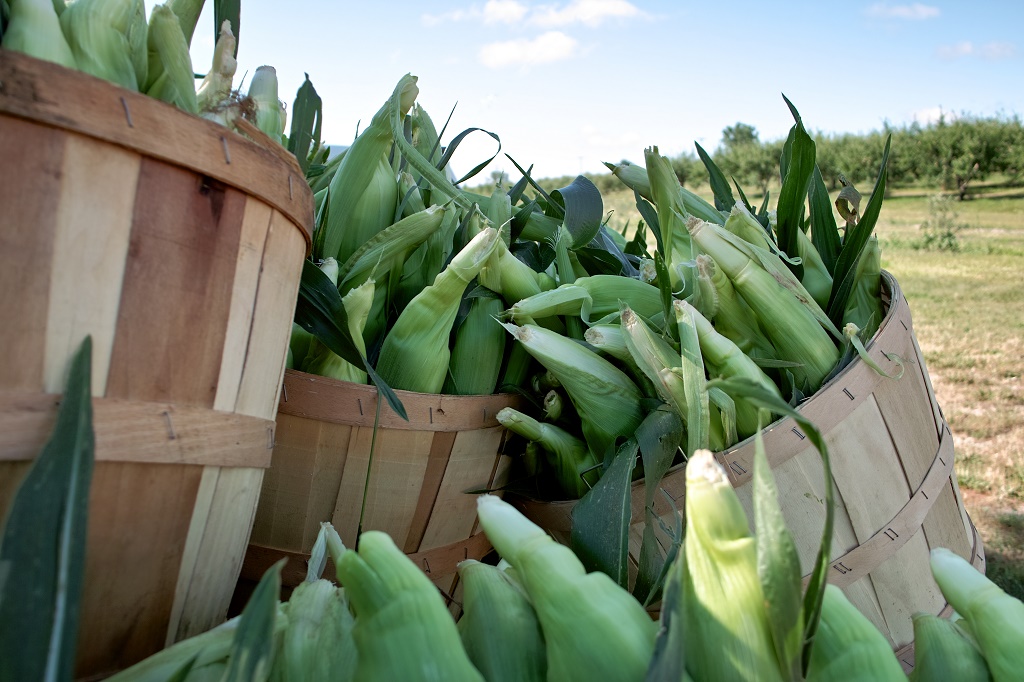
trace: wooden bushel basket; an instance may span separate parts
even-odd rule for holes
[[[97,459],[92,481],[76,676],[95,677],[126,667],[175,641],[223,622],[241,565],[265,468],[270,462],[275,416],[299,281],[312,223],[312,197],[298,165],[283,148],[264,147],[222,127],[152,99],[58,66],[0,49],[0,363],[0,514],[4,514],[29,465],[50,435],[71,354],[88,333],[93,339],[92,382]]]
[[[455,566],[464,559],[482,559],[492,548],[476,522],[476,497],[467,491],[497,489],[506,483],[510,458],[501,454],[506,432],[495,417],[500,408],[519,405],[519,397],[504,394],[481,396],[432,395],[397,390],[410,421],[402,420],[384,403],[377,418],[377,389],[287,369],[277,419],[276,443],[270,468],[266,472],[241,579],[252,584],[279,558],[289,558],[281,577],[284,585],[292,588],[305,578],[308,557],[322,522],[331,521],[347,547],[355,547],[362,517],[362,530],[385,530],[448,597],[456,594]],[[460,610],[457,601],[449,604],[454,612]]]
[[[849,599],[886,635],[906,669],[913,668],[912,614],[919,611],[948,616],[952,612],[930,575],[929,549],[948,547],[984,571],[983,546],[965,510],[953,468],[953,439],[934,396],[924,361],[913,332],[909,307],[894,278],[883,272],[883,296],[888,306],[885,319],[867,348],[871,357],[887,371],[898,372],[900,366],[888,356],[898,357],[904,369],[901,379],[884,378],[858,359],[798,408],[821,431],[829,446],[836,504],[829,581],[841,587]],[[793,420],[786,417],[770,426],[763,434],[767,455],[778,487],[781,507],[798,549],[804,573],[808,574],[817,552],[823,523],[824,475],[820,457]],[[715,456],[727,472],[751,520],[754,447],[753,438]],[[561,542],[568,543],[573,501],[544,503],[517,498],[512,501]],[[637,482],[631,491],[633,524],[630,530],[630,560],[635,565],[642,538],[645,494],[643,482]],[[686,472],[678,465],[663,480],[661,486],[682,510]],[[673,525],[671,505],[659,495],[654,510]]]

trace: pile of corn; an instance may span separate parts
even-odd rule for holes
[[[285,109],[279,98],[276,70],[270,66],[260,66],[251,78],[246,95],[233,90],[232,83],[237,65],[235,58],[237,43],[228,19],[221,23],[211,66],[197,87],[189,49],[205,0],[169,0],[153,7],[148,19],[144,0],[5,0],[0,46],[92,75],[132,91],[136,91],[235,129],[239,119],[247,120],[276,142],[283,142],[286,119]]]
[[[497,566],[467,560],[460,565],[465,613],[456,624],[431,580],[381,532],[364,532],[356,549],[346,548],[327,523],[313,552],[309,577],[283,605],[276,600],[277,568],[267,573],[241,616],[216,629],[176,644],[110,679],[116,682],[224,680],[523,680],[907,680],[885,637],[831,585],[812,608],[802,603],[799,571],[777,549],[780,539],[793,543],[785,528],[772,527],[770,519],[755,537],[726,475],[709,451],[698,451],[687,466],[687,525],[683,547],[672,563],[659,622],[654,622],[640,604],[602,572],[587,573],[578,557],[497,497],[479,497],[478,521],[503,559]],[[949,621],[921,613],[915,617],[916,663],[911,680],[1017,680],[1024,663],[1024,603],[1006,595],[961,557],[947,550],[935,549],[930,560],[934,577],[958,615]],[[326,550],[334,561],[340,586],[319,577]]]

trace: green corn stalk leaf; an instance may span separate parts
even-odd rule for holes
[[[657,251],[665,255],[666,246],[663,240],[656,208],[638,192],[634,190],[635,204],[639,213],[646,224],[651,230],[655,237]]]
[[[91,337],[86,337],[71,360],[67,385],[50,438],[19,487],[8,514],[0,546],[0,662],[0,680],[35,680],[50,682],[72,679],[76,652],[89,506],[89,492],[95,452],[91,396]]]
[[[320,145],[322,128],[322,100],[310,80],[307,73],[304,81],[297,92],[291,111],[291,125],[288,138],[288,150],[294,154],[304,174],[309,172],[309,152],[311,147],[315,148]]]
[[[304,263],[294,321],[316,337],[332,351],[354,365],[364,367],[368,375],[394,412],[404,419],[408,420],[405,408],[395,393],[378,375],[367,359],[358,351],[348,330],[347,316],[339,293],[336,287],[322,271],[307,259]]]
[[[842,326],[842,319],[856,280],[856,265],[869,239],[878,220],[885,191],[887,176],[887,167],[891,141],[891,134],[886,139],[881,163],[875,185],[867,206],[859,221],[854,225],[849,227],[836,263],[833,279],[834,283],[827,309],[829,316],[837,327]]]
[[[656,518],[653,511],[655,499],[661,481],[673,462],[684,435],[684,428],[678,413],[669,409],[658,409],[650,413],[637,429],[636,436],[644,468],[645,500],[645,525],[641,546],[638,573],[633,593],[645,605],[649,603],[659,589],[667,558],[662,556],[655,532]],[[677,549],[682,540],[681,535],[673,548]]]
[[[662,303],[662,312],[666,321],[674,319],[672,283],[666,262],[660,250],[655,253],[654,257],[655,271]],[[678,330],[676,325],[666,324],[671,340],[678,341]]]
[[[808,193],[810,209],[811,231],[811,240],[828,272],[834,276],[837,257],[841,249],[841,241],[831,202],[819,168],[815,165]]]
[[[651,661],[644,682],[692,682],[686,670],[686,634],[684,613],[687,609],[685,592],[682,588],[682,577],[686,572],[685,552],[679,552],[671,564],[671,572],[667,581],[660,617],[660,624]]]
[[[277,616],[281,579],[281,571],[287,560],[282,558],[265,572],[242,612],[236,633],[233,640],[226,670],[221,682],[264,682],[268,677],[272,667],[275,648],[273,640],[275,631],[274,621]]]
[[[710,186],[713,192],[715,201],[715,207],[720,211],[730,212],[737,201],[734,198],[727,180],[722,172],[703,148],[699,144],[695,142],[698,155],[708,171]],[[744,203],[747,203],[744,197]]]
[[[639,447],[635,437],[626,441],[617,451],[609,466],[598,482],[572,509],[571,547],[588,571],[601,571],[610,577],[620,586],[626,589],[628,581],[628,532],[631,518],[630,487]]]
[[[741,187],[733,176],[733,183],[740,197],[740,200],[749,213],[750,212],[753,216],[754,215],[760,219],[760,216],[756,214],[754,210]]]
[[[240,39],[240,10],[241,0],[215,0],[214,5],[214,44],[219,36],[220,28],[224,20],[229,20],[232,32],[236,39],[235,48],[233,56],[237,57],[238,42]]]
[[[791,257],[797,255],[797,230],[801,229],[802,217],[809,184],[815,164],[815,144],[806,131],[798,112],[790,101],[783,96],[796,121],[791,133],[790,159],[784,175],[777,206],[777,241],[780,248]],[[802,278],[803,268],[801,264],[786,263],[798,278]]]
[[[488,135],[498,143],[498,148],[492,156],[479,163],[457,180],[453,184],[458,185],[474,177],[482,171],[501,151],[501,142],[499,136],[494,133],[481,128],[472,127],[465,130],[454,137],[445,147],[445,151],[437,165],[439,170],[444,168],[448,163],[461,142],[472,132],[482,132]]]
[[[771,635],[783,679],[800,680],[800,657],[803,633],[801,625],[801,569],[796,546],[787,526],[778,502],[778,493],[767,458],[760,428],[755,435],[755,459],[753,471],[753,493],[758,572],[763,592]],[[761,416],[768,417],[763,411]]]
[[[820,546],[811,573],[811,578],[804,593],[802,610],[803,622],[803,639],[801,657],[802,672],[806,677],[814,638],[820,619],[829,566],[834,519],[834,495],[830,462],[827,444],[818,429],[807,419],[784,401],[750,380],[742,378],[714,379],[709,382],[709,388],[719,388],[731,395],[745,398],[758,407],[793,419],[818,451],[822,459],[825,482],[825,516]]]
[[[584,246],[594,239],[600,229],[603,215],[603,202],[600,192],[592,181],[579,174],[568,186],[551,191],[551,198],[561,206],[564,212],[564,226],[573,239],[569,248],[574,250]]]

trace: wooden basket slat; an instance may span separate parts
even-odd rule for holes
[[[224,350],[217,383],[217,389],[213,405],[216,410],[233,411],[238,400],[253,324],[253,290],[257,292],[265,247],[269,231],[272,208],[261,201],[250,199],[245,204],[237,253],[224,342]]]
[[[405,553],[415,552],[419,548],[438,497],[453,450],[458,433],[454,432],[434,432],[432,438],[422,484],[419,491],[408,534],[403,545],[400,545]]]
[[[4,212],[4,219],[13,229],[0,235],[0,291],[18,293],[0,297],[0,345],[7,360],[0,364],[0,385],[14,389],[42,390],[45,358],[37,351],[45,336],[48,315],[51,271],[55,266],[53,257],[58,205],[54,198],[59,196],[66,134],[51,135],[46,128],[19,120],[0,128],[0,202]]]
[[[476,524],[476,496],[466,494],[467,491],[485,489],[494,468],[504,430],[501,426],[458,433],[451,454],[442,484],[437,492],[434,510],[419,547],[436,547],[469,537]]]
[[[126,269],[107,395],[118,398],[174,402],[212,407],[220,368],[245,202],[243,193],[218,183],[204,185],[192,172],[157,161],[145,160],[141,165],[130,245],[131,261]],[[167,195],[182,197],[172,212],[165,204]]]
[[[881,629],[894,649],[913,640],[912,614],[919,611],[937,614],[945,604],[931,577],[929,565],[929,547],[924,534],[918,533],[888,559],[872,571],[863,581],[871,581],[878,597],[879,604],[885,620],[885,627]]]
[[[282,348],[287,349],[291,331],[291,324],[282,324],[281,311],[293,309],[297,298],[303,263],[292,255],[304,249],[303,235],[280,212],[274,211],[271,217],[261,263],[261,276],[257,287],[252,321],[246,347],[246,364],[234,411],[244,414],[272,418],[276,414],[287,356],[281,353]],[[278,388],[272,392],[265,390],[269,376],[276,379],[272,385]]]
[[[959,531],[959,523],[964,523],[964,514],[962,500],[958,497],[954,485],[951,481],[943,489],[923,524],[923,531],[929,545],[935,547],[945,547],[964,557],[970,557],[972,550],[971,538]],[[967,526],[970,527],[970,520],[966,519]]]
[[[92,335],[93,395],[104,395],[114,340],[130,231],[133,223],[133,205],[141,158],[136,152],[118,149],[79,135],[67,135],[59,197],[55,198],[58,205],[56,236],[54,245],[51,290],[62,294],[50,300],[46,337],[46,376],[42,390],[53,393],[60,392],[65,384],[66,359],[71,356],[85,335]]]
[[[77,670],[79,675],[125,667],[163,647],[167,622],[172,608],[180,558],[184,549],[202,468],[184,465],[153,466],[133,463],[97,463],[94,470],[90,500],[90,518],[87,545],[102,551],[87,551],[81,609],[83,624],[79,631]]]

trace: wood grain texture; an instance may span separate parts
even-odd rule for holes
[[[121,669],[163,648],[179,570],[202,468],[184,465],[149,465],[130,463],[98,462],[95,466],[90,497],[90,513],[82,608],[84,626],[79,631],[77,676],[86,676]]]
[[[164,163],[147,159],[141,163],[129,252],[107,392],[109,397],[166,402],[213,407],[222,358],[246,196],[227,186]],[[169,195],[181,198],[174,207],[166,205],[165,197]]]
[[[262,197],[290,218],[309,240],[313,224],[313,203],[311,193],[295,158],[280,145],[261,146],[213,122],[190,115],[172,106],[136,92],[132,92],[86,74],[6,50],[0,53],[0,111],[7,116],[33,120],[58,128],[77,132],[137,151],[148,157],[184,164],[198,172],[238,188],[249,194]]]
[[[94,398],[92,402],[96,445],[96,460],[164,464],[184,464],[241,467],[269,467],[275,425],[273,421],[231,413],[165,403]],[[0,460],[33,460],[51,436],[61,395],[0,390]]]
[[[44,390],[44,361],[43,346],[48,318],[51,271],[55,267],[54,256],[58,208],[55,198],[60,196],[63,161],[67,134],[54,134],[48,128],[10,117],[0,117],[0,268],[0,346],[3,350],[3,358],[0,362],[0,387],[12,389]]]

